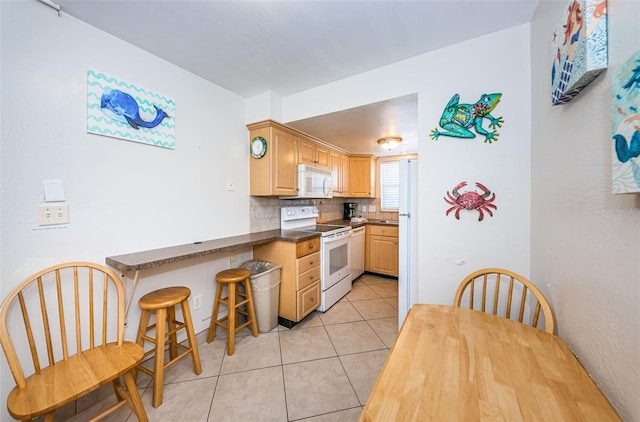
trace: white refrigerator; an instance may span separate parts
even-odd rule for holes
[[[401,326],[408,311],[417,301],[418,276],[418,214],[417,210],[418,202],[418,159],[402,159],[400,163],[399,231],[399,254],[398,301],[399,327]]]

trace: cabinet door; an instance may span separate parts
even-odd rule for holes
[[[341,181],[342,177],[341,156],[338,152],[334,151],[330,151],[330,169],[332,173],[333,195],[335,197],[343,197],[343,190]]]
[[[344,154],[340,154],[341,168],[341,190],[344,197],[348,196],[349,190],[349,157]]]
[[[372,272],[393,276],[398,276],[398,238],[396,237],[372,235],[370,239],[370,264]]]
[[[273,140],[272,145],[274,149],[272,171],[272,186],[274,195],[295,195],[297,191],[298,173],[297,169],[296,154],[297,150],[296,146],[298,139],[293,135],[286,132],[275,129],[273,131]]]
[[[316,152],[315,157],[316,167],[326,169],[328,170],[330,167],[330,154],[329,149],[321,145],[316,144]]]
[[[302,138],[300,140],[300,146],[298,159],[300,164],[303,164],[315,167],[316,163],[316,144],[308,139]]]
[[[352,157],[349,158],[350,163],[349,168],[349,197],[375,197],[375,161],[368,157]]]
[[[320,305],[321,293],[320,281],[311,284],[298,292],[298,301],[297,299],[298,308],[297,321],[299,321],[305,316],[310,313]]]

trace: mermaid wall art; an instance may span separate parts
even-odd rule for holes
[[[554,31],[552,38],[551,96],[552,104],[557,105],[566,103],[570,101],[601,73],[607,68],[607,35],[606,0],[571,0],[565,11],[564,18]]]
[[[89,68],[87,72],[87,132],[171,149],[175,149],[175,101],[166,97],[132,84],[120,80]]]
[[[612,154],[612,193],[640,193],[640,50],[633,55],[622,65],[612,73],[612,138],[613,143]]]

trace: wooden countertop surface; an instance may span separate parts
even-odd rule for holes
[[[361,415],[360,421],[477,421],[481,420],[512,421],[530,420],[547,421],[620,421],[618,415],[564,342],[558,337],[514,321],[481,312],[441,305],[415,305],[409,312]]]

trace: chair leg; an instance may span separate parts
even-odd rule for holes
[[[131,402],[131,407],[140,422],[149,422],[137,388],[135,379],[132,372],[124,373],[124,378],[130,398]]]
[[[210,325],[207,338],[207,343],[211,343],[214,339],[216,328],[216,323],[219,310],[220,300],[222,296],[222,291],[223,287],[221,283],[217,283],[216,293],[214,299],[214,304],[211,318]]]
[[[127,398],[121,394],[122,388],[119,378],[117,378],[112,381],[113,388],[118,401],[119,403]]]
[[[244,279],[243,283],[245,290],[245,294],[248,300],[247,306],[249,315],[249,317],[251,320],[250,326],[253,337],[258,337],[258,330],[257,325],[254,305],[250,283],[250,279]]]
[[[166,308],[156,309],[156,341],[153,383],[153,397],[152,404],[155,409],[162,404],[163,386],[164,364],[165,334],[166,316]]]
[[[191,354],[193,363],[194,373],[197,375],[201,374],[202,371],[197,342],[194,331],[193,323],[189,306],[188,300],[181,301],[181,307],[184,320],[186,326],[187,336],[191,350]]]
[[[237,283],[233,283],[228,285],[228,329],[227,350],[227,354],[230,356],[234,354],[234,346],[236,326],[237,304],[236,306],[237,299],[236,295]]]

